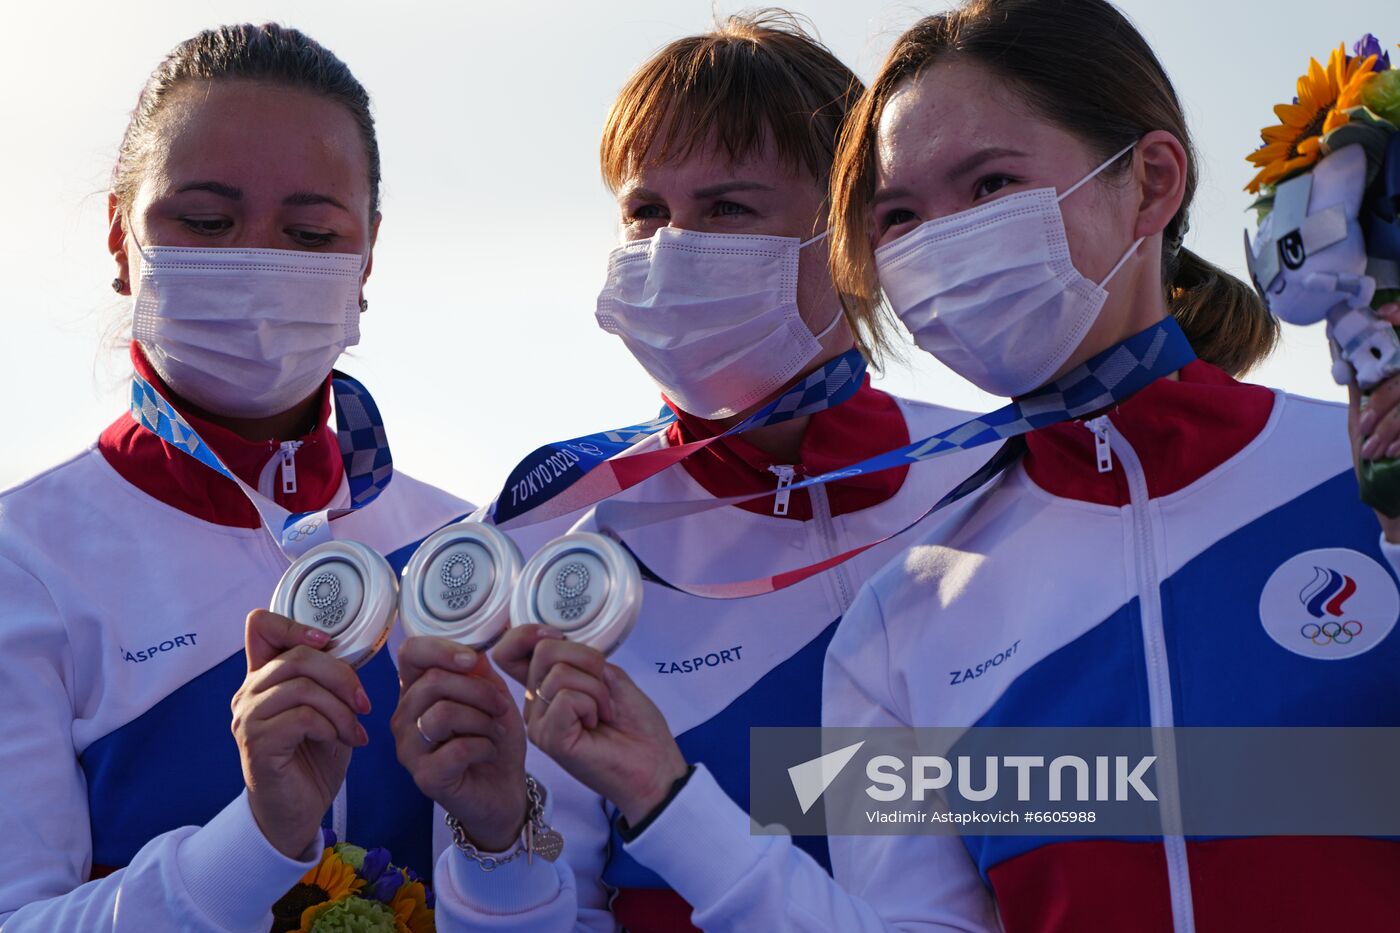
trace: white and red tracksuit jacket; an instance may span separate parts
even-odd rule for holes
[[[257,511],[235,485],[122,416],[86,452],[0,495],[0,798],[0,924],[6,933],[73,931],[266,931],[270,907],[313,863],[286,859],[266,842],[248,810],[237,749],[230,731],[230,700],[245,676],[244,619],[250,610],[264,606],[289,562],[261,525]],[[388,846],[397,861],[426,874],[432,863],[432,808],[397,761],[387,722],[397,703],[397,675],[387,649],[358,672],[374,707],[365,722],[371,743],[354,754],[346,785],[348,839],[359,844]],[[323,422],[330,409],[328,383],[320,428],[304,438],[285,469],[281,444],[253,444],[185,413],[207,443],[248,484],[292,511],[315,510],[349,498],[335,432]],[[470,510],[466,503],[398,472],[375,503],[335,523],[335,536],[359,539],[402,565],[423,536]],[[134,363],[145,379],[160,384],[141,354],[133,348]],[[282,477],[294,474],[296,492],[282,493]]]
[[[440,858],[435,876],[439,930],[612,930],[622,925],[635,933],[703,928],[741,930],[778,929],[788,925],[785,910],[806,910],[806,904],[782,904],[793,860],[830,884],[825,838],[751,837],[747,811],[750,726],[818,726],[821,667],[830,637],[865,580],[942,516],[938,516],[824,574],[771,594],[739,600],[706,600],[647,583],[640,617],[629,639],[611,656],[661,709],[695,773],[657,819],[629,844],[615,832],[615,809],[532,747],[527,766],[548,788],[553,805],[548,819],[566,838],[560,862],[515,860],[487,874],[450,847]],[[786,517],[774,515],[775,496],[627,533],[626,541],[662,578],[688,582],[737,580],[806,565],[887,535],[913,521],[986,460],[987,451],[972,451],[919,465],[790,493]],[[738,437],[718,442],[623,494],[640,501],[667,501],[774,491],[779,481],[772,467],[793,466],[798,476],[833,470],[959,423],[966,413],[891,397],[866,383],[847,403],[812,416],[802,442],[801,464],[779,464]],[[774,891],[767,914],[730,903],[734,878]],[[520,530],[515,537],[527,555],[571,526],[576,516]],[[684,415],[663,441],[672,444],[714,434],[711,424]]]
[[[1199,360],[1182,369],[1179,381],[1161,379],[1097,420],[1059,424],[1030,434],[1026,459],[975,504],[876,575],[843,619],[826,660],[823,719],[838,726],[1400,726],[1400,636],[1395,631],[1395,549],[1378,541],[1376,517],[1358,499],[1343,407],[1240,383]],[[778,897],[808,900],[836,930],[1083,931],[1274,933],[1400,929],[1400,841],[1354,837],[1156,838],[907,835],[831,838],[833,872],[850,897],[821,900],[824,878],[795,874],[786,893],[749,897],[756,918]],[[1100,473],[1096,448],[1107,444],[1112,469]]]

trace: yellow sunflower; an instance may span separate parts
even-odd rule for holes
[[[312,895],[318,895],[324,891],[325,897],[305,907],[300,916],[300,924],[295,933],[308,933],[319,915],[339,900],[357,893],[365,886],[365,881],[357,876],[355,869],[342,860],[332,848],[326,848],[318,865],[304,875],[294,892],[300,889]]]
[[[406,880],[398,889],[388,905],[395,915],[396,933],[435,933],[434,911],[427,907],[425,888],[422,882]]]
[[[1275,105],[1275,112],[1281,124],[1261,130],[1264,146],[1246,158],[1260,170],[1247,186],[1247,192],[1256,193],[1264,186],[1275,184],[1295,172],[1310,166],[1320,157],[1320,140],[1322,136],[1347,122],[1346,110],[1362,105],[1361,91],[1375,75],[1376,55],[1348,60],[1343,44],[1331,53],[1325,70],[1315,58],[1310,60],[1308,72],[1297,80],[1297,103]]]

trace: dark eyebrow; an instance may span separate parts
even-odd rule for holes
[[[181,193],[193,191],[206,191],[236,201],[241,199],[242,193],[241,189],[218,181],[198,181],[183,186],[177,189],[177,193]]]
[[[773,191],[773,187],[758,182],[741,180],[734,180],[694,190],[691,196],[697,199],[710,198],[737,191]]]
[[[992,147],[975,152],[953,166],[948,171],[946,177],[950,180],[955,181],[973,171],[985,163],[994,159],[1009,156],[1024,156],[1028,153],[1008,148]]]
[[[660,201],[664,200],[660,194],[649,189],[637,186],[638,187],[627,187],[620,191],[618,195],[619,200],[635,198],[647,201]]]
[[[312,192],[299,192],[285,198],[282,203],[287,206],[311,206],[323,204],[328,204],[349,213],[349,209],[336,199],[328,195]]]
[[[874,206],[886,201],[902,198],[910,196],[910,191],[906,188],[898,187],[879,190],[873,197],[871,203]]]

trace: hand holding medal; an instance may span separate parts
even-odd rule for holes
[[[320,626],[307,626],[281,615],[258,609],[248,616],[246,631],[247,677],[233,698],[233,732],[238,744],[250,810],[267,839],[288,858],[300,858],[317,833],[322,816],[330,809],[349,765],[351,749],[368,744],[368,735],[356,717],[370,712],[370,702],[350,665],[323,650],[336,638]]]

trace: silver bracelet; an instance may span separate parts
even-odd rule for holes
[[[543,821],[545,791],[533,776],[526,775],[527,813],[521,838],[512,850],[502,855],[483,854],[470,840],[461,822],[449,813],[445,813],[444,820],[451,832],[453,843],[468,859],[477,862],[482,871],[490,872],[524,854],[529,864],[537,854],[548,862],[554,862],[562,852],[564,841],[563,836]]]

